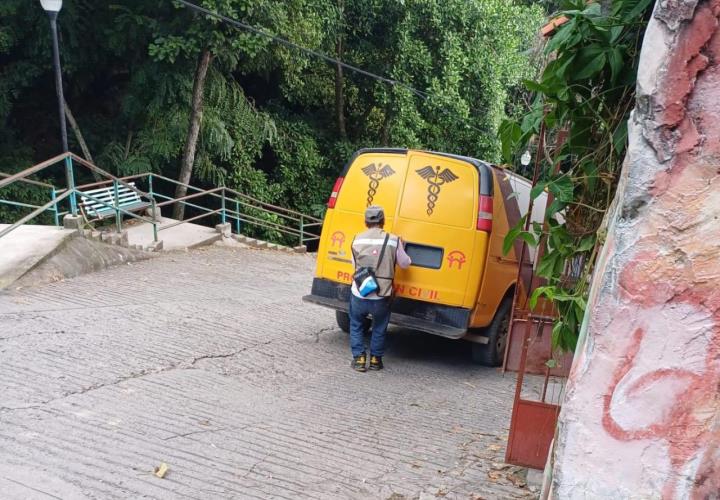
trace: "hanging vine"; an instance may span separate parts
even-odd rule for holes
[[[652,8],[653,0],[615,0],[605,7],[598,2],[588,3],[584,0],[564,1],[565,10],[559,14],[568,18],[543,49],[547,63],[538,81],[524,81],[526,88],[535,94],[534,101],[522,120],[503,122],[500,131],[505,162],[511,163],[522,152],[536,144],[548,145],[536,151],[541,163],[540,178],[531,193],[533,200],[546,190],[554,201],[546,208],[545,225],[533,224],[526,232],[524,218],[506,235],[506,252],[515,239],[521,238],[534,246],[540,246],[544,253],[538,265],[537,274],[547,280],[547,284],[535,288],[528,304],[533,309],[541,296],[553,301],[558,314],[553,330],[553,345],[565,351],[574,351],[585,310],[589,284],[599,245],[603,242],[602,221],[614,194],[627,142],[627,122],[633,107],[638,62],[643,33]]]

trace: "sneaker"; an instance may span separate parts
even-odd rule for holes
[[[351,363],[351,367],[355,370],[361,372],[365,372],[367,369],[366,365],[367,357],[365,353],[363,353],[354,357]]]
[[[379,370],[383,369],[384,365],[383,367],[382,357],[373,355],[370,358],[369,370]]]

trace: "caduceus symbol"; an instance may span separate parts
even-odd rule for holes
[[[371,205],[378,188],[381,180],[396,173],[389,165],[377,165],[372,163],[362,169],[362,172],[369,177],[370,181],[368,189],[367,206]]]
[[[441,186],[459,179],[450,169],[446,168],[440,172],[441,167],[426,166],[415,171],[429,183],[427,201],[427,212],[428,216],[432,215],[441,190]]]

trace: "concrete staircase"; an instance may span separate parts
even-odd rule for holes
[[[212,228],[197,225],[197,232],[191,223],[177,226],[184,229],[173,233],[171,228],[161,234],[164,239],[156,242],[137,237],[138,231],[142,234],[147,232],[147,228],[129,227],[119,234],[109,227],[104,230],[30,225],[21,227],[0,240],[0,290],[10,287],[30,286],[72,277],[120,264],[152,258],[160,252],[181,251],[208,245],[228,246],[289,253],[303,253],[307,251],[305,246],[292,247],[276,244],[242,235],[232,234],[229,223]],[[0,225],[0,230],[8,225]]]
[[[152,239],[152,228],[150,224],[144,223],[135,226],[131,226],[119,233],[112,230],[82,229],[78,230],[79,235],[87,239],[110,245],[115,245],[133,250],[148,252],[183,250],[214,244],[239,246],[277,251],[288,253],[304,253],[308,250],[305,245],[293,247],[277,244],[243,235],[232,234],[230,224],[218,224],[214,229],[188,223],[176,226],[160,233],[162,238],[156,242]],[[174,219],[161,219],[160,226],[175,223]]]
[[[253,248],[265,249],[279,251],[289,253],[306,253],[308,248],[304,245],[292,247],[276,244],[242,235],[233,235],[233,238],[238,242]]]
[[[153,247],[152,245],[145,246],[141,244],[130,244],[129,241],[128,232],[124,231],[121,233],[106,231],[102,231],[91,229],[85,229],[80,231],[80,235],[85,238],[93,241],[100,242],[110,245],[115,245],[130,249],[132,250],[152,252],[161,249],[162,245]]]

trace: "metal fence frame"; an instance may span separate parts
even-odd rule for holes
[[[232,219],[235,232],[239,234],[243,223],[267,229],[298,238],[298,244],[303,245],[320,239],[321,219],[289,209],[271,204],[224,186],[210,189],[203,189],[154,173],[145,173],[122,177],[117,177],[69,151],[12,175],[0,173],[0,190],[19,181],[49,189],[50,201],[43,205],[36,205],[0,198],[0,204],[35,209],[31,212],[0,232],[0,238],[46,212],[53,212],[54,224],[60,228],[60,217],[69,214],[78,215],[77,196],[87,198],[114,211],[117,232],[122,232],[124,215],[153,225],[154,242],[158,242],[158,232],[178,225],[196,221],[217,214],[223,224]],[[157,209],[178,203],[204,212],[188,219],[159,227],[156,219]],[[119,202],[117,193],[120,185],[137,193],[141,199],[146,199],[153,210],[153,218],[145,217],[124,209]],[[52,167],[61,162],[65,164],[68,186],[62,190],[50,184],[28,179],[28,177]],[[183,197],[173,198],[157,192],[155,184],[159,180],[175,186],[183,186],[192,193]],[[100,175],[104,180],[82,185],[75,185],[74,169],[77,165]],[[115,194],[113,203],[104,202],[85,192],[90,189],[104,186],[113,187]],[[220,208],[212,208],[196,201],[204,196],[220,203]],[[133,180],[147,180],[148,192],[142,191],[127,182]],[[70,206],[68,211],[60,211],[59,204],[68,198]],[[264,220],[261,215],[271,215],[278,221]]]

